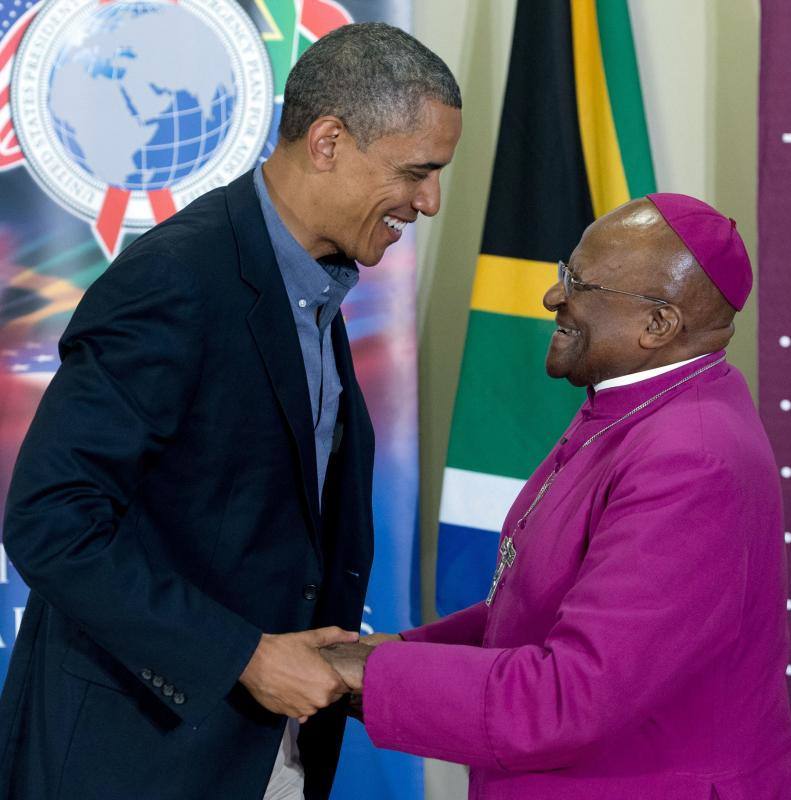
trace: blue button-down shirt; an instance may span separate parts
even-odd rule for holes
[[[264,218],[294,316],[305,368],[313,418],[319,498],[320,504],[336,424],[342,388],[336,367],[331,338],[330,325],[347,293],[359,280],[358,270],[354,262],[324,264],[317,261],[295,240],[282,221],[269,196],[261,169],[254,170],[254,182]]]

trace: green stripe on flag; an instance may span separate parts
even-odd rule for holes
[[[570,386],[566,381],[550,379],[546,374],[544,364],[548,343],[555,326],[551,321],[471,311],[465,351],[453,419],[447,463],[449,467],[510,477],[526,479],[554,445],[584,398],[583,391]]]
[[[611,106],[630,196],[634,198],[656,191],[656,186],[635,51],[628,8],[626,0],[596,0],[596,5],[602,54]]]

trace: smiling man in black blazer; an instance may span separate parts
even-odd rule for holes
[[[0,705],[0,797],[18,800],[172,800],[328,797],[345,724],[344,683],[317,652],[320,646],[357,637],[373,551],[371,497],[373,435],[338,306],[356,280],[355,261],[371,267],[419,214],[434,215],[440,207],[439,170],[451,160],[461,127],[459,87],[442,61],[404,32],[380,23],[342,27],[312,46],[294,67],[286,88],[278,147],[266,165],[201,198],[133,243],[87,291],[60,343],[62,364],[45,395],[20,452],[7,503],[4,545],[31,591]]]

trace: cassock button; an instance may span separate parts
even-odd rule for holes
[[[173,702],[178,705],[184,704],[186,701],[186,697],[183,693],[179,692],[173,695]]]
[[[308,584],[303,587],[303,592],[302,592],[304,599],[311,601],[315,600],[317,596],[318,592],[318,587],[313,584]]]
[[[165,681],[163,677],[159,675],[155,675],[152,681],[152,685],[157,688],[162,687]]]
[[[144,680],[149,681],[153,678],[153,674],[152,670],[146,668],[141,671],[141,676]]]
[[[172,684],[164,684],[161,690],[164,696],[169,697],[174,694],[175,688]]]

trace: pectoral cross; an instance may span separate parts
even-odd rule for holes
[[[512,567],[517,554],[513,542],[513,536],[506,536],[503,540],[499,549],[500,559],[495,571],[489,593],[486,599],[486,605],[491,606],[495,595],[506,568]]]

